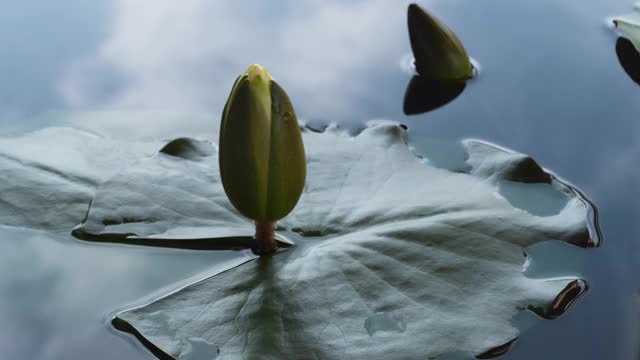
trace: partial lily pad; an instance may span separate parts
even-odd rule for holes
[[[640,11],[636,10],[634,12],[621,16],[615,17],[612,19],[615,26],[622,34],[624,36],[632,42],[638,51],[640,51]]]
[[[616,53],[622,67],[632,80],[640,85],[640,8],[636,3],[635,11],[627,15],[616,17],[612,19],[614,25],[622,36],[617,39],[616,44]]]
[[[483,358],[505,351],[520,332],[511,320],[526,310],[550,318],[573,303],[584,287],[573,278],[528,278],[523,271],[528,246],[551,239],[588,247],[599,244],[597,232],[589,231],[594,209],[573,189],[550,176],[532,159],[477,141],[464,142],[468,165],[462,173],[432,166],[428,155],[417,155],[408,144],[406,128],[390,122],[374,122],[354,137],[331,125],[322,132],[303,131],[309,171],[305,190],[296,209],[279,224],[279,235],[296,245],[272,256],[257,258],[174,292],[147,305],[120,313],[112,322],[117,328],[134,334],[159,357],[181,359],[217,358],[222,359],[325,359],[383,358],[426,359],[452,352],[465,352]],[[160,153],[151,159],[145,159],[101,184],[85,220],[75,231],[88,239],[106,241],[121,239],[134,243],[155,239],[158,245],[198,239],[251,235],[252,224],[238,215],[224,197],[217,169],[216,151],[207,156],[185,157]],[[537,188],[557,192],[561,200],[549,206],[528,208],[522,196],[534,196]],[[529,193],[519,187],[504,191],[505,181],[533,187]]]
[[[95,134],[75,129],[52,127],[15,137],[0,139],[0,209],[0,224],[67,232],[86,214],[88,205],[93,197],[95,189],[103,179],[107,178],[122,168],[127,168],[141,157],[152,155],[159,147],[159,142],[133,143],[104,138]]]
[[[240,215],[229,202],[222,188],[218,171],[217,152],[213,144],[190,139],[179,139],[181,145],[178,150],[167,152],[167,145],[153,157],[144,158],[105,181],[97,191],[89,209],[85,221],[74,230],[73,234],[79,238],[99,240],[111,242],[123,242],[127,239],[135,239],[134,243],[142,243],[141,238],[166,240],[167,247],[175,239],[190,240],[215,238],[248,237],[252,235],[254,230],[251,223]],[[199,149],[195,154],[193,149]]]

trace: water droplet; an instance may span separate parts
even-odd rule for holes
[[[201,338],[192,337],[185,340],[187,349],[184,353],[184,358],[201,359],[213,359],[217,358],[220,351],[219,347]]]
[[[375,333],[380,331],[385,332],[395,332],[400,333],[406,331],[406,324],[402,318],[397,315],[393,315],[385,313],[378,313],[367,318],[364,323],[364,326],[370,336],[373,336]]]
[[[477,60],[472,57],[469,57],[471,65],[472,65],[473,69],[473,78],[471,79],[476,79],[480,74],[482,70],[481,65]]]

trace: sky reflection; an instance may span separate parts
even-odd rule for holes
[[[189,134],[214,138],[220,113],[235,77],[256,61],[266,67],[290,95],[300,118],[352,124],[375,118],[395,119],[408,125],[417,148],[429,148],[429,142],[474,137],[485,139],[530,155],[584,191],[600,208],[605,244],[590,260],[585,275],[592,285],[590,293],[564,317],[531,329],[504,359],[625,359],[637,356],[638,323],[637,280],[640,207],[637,203],[640,174],[636,165],[640,155],[640,87],[627,76],[616,57],[616,34],[602,25],[604,17],[631,12],[633,1],[554,1],[516,2],[505,0],[470,1],[419,1],[454,29],[470,53],[482,65],[482,71],[454,101],[429,113],[407,117],[402,113],[403,97],[411,76],[401,66],[410,50],[405,18],[407,1],[368,0],[250,1],[161,0],[63,1],[46,3],[30,0],[0,4],[0,15],[0,132],[5,133],[51,125],[74,125],[119,138],[168,137]],[[88,255],[79,247],[70,250],[70,265],[53,258],[46,250],[60,245],[37,236],[14,234],[12,239],[2,239],[3,255],[7,273],[21,267],[19,262],[32,256],[33,271],[0,280],[2,316],[17,328],[0,328],[0,348],[9,349],[10,358],[68,358],[103,351],[112,355],[120,346],[89,325],[108,311],[175,277],[144,268],[138,257],[154,257],[141,250],[125,255],[105,251],[98,260],[72,264]],[[122,266],[109,281],[137,272],[144,283],[122,290],[123,297],[92,288],[72,268],[85,268],[94,273],[115,265]],[[68,304],[58,315],[37,304],[43,299],[56,304]],[[205,265],[189,255],[180,276]],[[89,320],[75,328],[64,321],[77,316]],[[82,305],[99,299],[102,313]],[[23,284],[46,284],[36,289]],[[35,346],[45,338],[48,345]]]
[[[320,117],[334,121],[363,121],[375,116],[387,115],[383,110],[389,108],[389,95],[398,92],[370,91],[373,84],[387,84],[398,81],[400,59],[409,49],[405,23],[405,6],[383,0],[367,1],[280,1],[275,8],[260,2],[217,2],[190,0],[181,2],[159,1],[152,6],[146,1],[114,1],[109,36],[88,55],[70,65],[61,85],[63,97],[70,109],[85,111],[106,109],[206,113],[217,119],[235,78],[252,63],[261,63],[287,89],[301,117]],[[172,124],[180,131],[211,131],[211,117]],[[143,133],[152,122],[141,120]]]
[[[122,338],[108,333],[110,314],[165,287],[175,288],[177,283],[192,276],[199,279],[221,267],[225,261],[233,262],[243,258],[242,252],[173,251],[160,249],[125,246],[101,245],[71,242],[65,237],[58,237],[42,232],[2,227],[3,238],[0,242],[0,265],[3,274],[12,274],[0,277],[0,315],[4,321],[0,329],[0,345],[6,358],[17,359],[136,359],[145,358],[142,349],[136,345],[123,347]]]

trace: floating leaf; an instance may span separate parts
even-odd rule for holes
[[[142,158],[131,166],[103,182],[95,195],[84,222],[73,231],[74,235],[80,238],[117,242],[131,242],[148,245],[157,245],[169,247],[200,248],[240,247],[246,248],[253,233],[253,225],[234,208],[225,195],[217,168],[217,153],[211,142],[180,138],[165,145],[159,153],[152,157]],[[216,241],[205,241],[212,238]]]
[[[408,8],[408,26],[411,45],[415,60],[416,69],[418,73],[436,80],[447,81],[469,80],[473,75],[473,67],[462,43],[458,38],[445,24],[416,4],[410,4]]]
[[[117,328],[133,333],[158,356],[180,359],[221,358],[377,358],[386,353],[402,359],[423,359],[458,350],[483,357],[506,349],[520,331],[510,321],[521,312],[532,311],[551,317],[572,303],[557,299],[574,299],[580,294],[573,278],[528,278],[523,271],[526,247],[542,241],[557,240],[585,247],[598,245],[597,233],[590,237],[591,207],[576,191],[552,178],[533,159],[474,141],[463,142],[468,159],[454,171],[432,165],[429,156],[418,156],[408,147],[405,127],[386,122],[373,122],[357,136],[349,136],[332,125],[323,132],[303,131],[308,161],[307,184],[297,208],[279,224],[281,238],[290,238],[296,245],[273,256],[255,259],[170,294],[146,306],[121,313],[112,321]],[[252,224],[239,215],[225,199],[216,167],[216,153],[209,156],[189,158],[161,153],[122,172],[102,184],[82,225],[76,230],[90,239],[108,241],[122,237],[133,243],[156,238],[158,245],[211,237],[251,234]],[[522,199],[536,199],[542,191],[554,204],[543,209]]]
[[[628,39],[633,43],[638,51],[640,51],[640,11],[633,11],[635,12],[626,15],[613,18],[613,22],[617,29]]]
[[[109,177],[122,168],[126,168],[143,156],[153,154],[159,146],[159,142],[131,143],[104,138],[88,132],[74,129],[53,127],[10,138],[0,139],[0,215],[0,224],[67,232],[84,217],[96,187],[104,179]]]

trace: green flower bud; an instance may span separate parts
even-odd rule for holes
[[[301,133],[293,107],[286,93],[261,66],[254,64],[236,80],[224,109],[221,122],[219,145],[219,162],[221,179],[225,191],[233,206],[243,215],[259,223],[272,223],[286,216],[295,206],[303,190],[306,172],[306,158]]]
[[[470,79],[473,75],[473,69],[466,51],[460,40],[446,25],[428,13],[417,4],[410,4],[408,10],[408,26],[411,46],[415,60],[416,71],[420,74],[439,81],[457,81]]]

